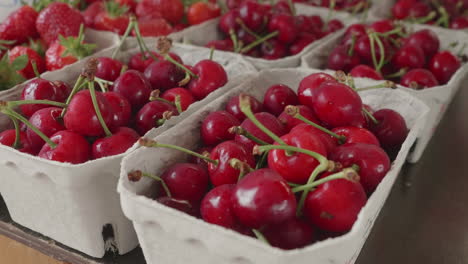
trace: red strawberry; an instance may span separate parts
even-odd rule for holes
[[[36,65],[39,74],[45,71],[45,63],[43,58],[34,50],[28,47],[22,46],[15,46],[9,53],[9,59],[11,64],[17,57],[18,57],[22,55],[27,55],[28,57],[28,62],[26,66],[26,67],[21,70],[18,71],[24,78],[29,79],[34,78],[36,75],[33,68],[32,63],[34,62]]]
[[[101,12],[95,17],[94,22],[94,27],[99,30],[111,31],[116,33],[122,35],[124,34],[129,23],[129,16],[127,15],[128,7],[124,6],[124,8],[117,3],[109,1],[110,2],[104,2],[104,8],[105,10]]]
[[[113,0],[121,6],[124,7],[122,6],[127,6],[129,11],[132,12],[134,12],[136,8],[137,3],[135,2],[137,1],[131,0]]]
[[[32,7],[26,5],[21,7],[9,15],[0,25],[0,40],[14,40],[16,45],[22,44],[28,40],[28,38],[35,38],[38,34],[35,25],[38,14]]]
[[[154,13],[158,13],[169,22],[173,24],[177,24],[183,18],[184,14],[184,6],[181,0],[143,0],[139,2],[136,8],[136,13],[138,17],[145,17],[152,16]]]
[[[46,52],[46,64],[47,70],[51,71],[63,68],[65,66],[71,64],[92,54],[96,48],[95,44],[84,43],[83,25],[77,38],[70,36],[66,38],[59,36],[59,40],[56,41],[50,46]]]
[[[164,36],[169,34],[172,33],[173,29],[171,25],[163,18],[154,18],[152,19],[144,19],[143,21],[139,20],[138,27],[139,25],[140,32],[143,37],[148,36]],[[131,32],[133,33],[131,34],[135,36],[135,32]]]
[[[94,27],[94,22],[95,18],[100,12],[104,11],[104,6],[102,2],[95,2],[91,4],[82,12],[83,19],[84,18],[86,28],[87,27]]]
[[[36,27],[42,39],[44,39],[48,45],[52,44],[61,35],[65,37],[72,36],[78,36],[80,29],[80,25],[84,23],[84,20],[80,12],[67,4],[58,2],[54,2],[41,11],[37,19],[36,23]]]

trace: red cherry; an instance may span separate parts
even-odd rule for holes
[[[191,205],[198,205],[208,189],[209,178],[206,169],[198,165],[189,163],[178,163],[165,170],[165,172],[161,175],[161,179],[165,182],[173,198],[175,199],[188,201]]]
[[[461,63],[459,59],[450,52],[448,51],[440,51],[433,56],[429,64],[429,69],[434,75],[440,84],[444,84],[448,83],[455,72],[461,67]]]
[[[319,165],[319,161],[315,158],[303,153],[295,153],[291,155],[287,154],[284,150],[276,150],[270,150],[268,157],[268,163],[269,167],[281,175],[286,181],[299,184],[305,184],[314,170]],[[326,157],[327,155],[326,147],[322,143],[320,138],[314,134],[310,133],[305,134],[301,134],[297,133],[290,133],[280,138],[288,145],[312,151]]]
[[[320,185],[313,191],[309,193],[305,201],[304,210],[306,216],[308,220],[312,224],[323,230],[333,232],[346,232],[350,230],[356,220],[359,213],[366,203],[367,201],[366,193],[360,183],[351,181],[344,179],[336,179]]]
[[[306,246],[310,244],[314,241],[315,235],[315,231],[309,224],[302,220],[297,219],[293,219],[277,225],[273,225],[269,226],[262,231],[267,240],[272,246],[288,250],[293,249],[301,248]]]
[[[92,158],[96,159],[120,154],[125,152],[137,142],[140,137],[136,131],[130,128],[126,127],[120,127],[115,131],[114,131],[112,136],[98,139],[93,143],[92,148]]]
[[[464,29],[468,28],[468,17],[459,16],[461,17],[454,18],[450,24],[450,28],[453,29]]]
[[[176,101],[176,97],[179,96],[180,98],[180,102],[182,110],[183,111],[185,111],[190,105],[196,101],[190,91],[184,88],[178,87],[177,87],[165,91],[162,95],[161,98],[165,99],[171,102],[175,102]]]
[[[44,134],[49,137],[57,132],[66,129],[60,119],[62,109],[57,107],[47,107],[49,108],[44,108],[37,111],[30,117],[29,122],[38,129]],[[36,153],[42,148],[45,143],[43,139],[34,132],[28,127],[26,131],[26,134],[32,148],[36,149]]]
[[[267,7],[252,0],[247,0],[243,1],[239,7],[239,16],[247,27],[256,32],[261,30],[266,18],[267,14]]]
[[[388,19],[383,19],[385,20],[380,20],[375,22],[371,24],[369,28],[376,32],[380,33],[384,33],[392,30],[395,29],[395,26],[392,20]]]
[[[240,122],[231,114],[225,111],[215,111],[206,116],[202,123],[200,130],[202,139],[204,144],[209,146],[214,145],[226,140],[233,140],[235,135],[229,132],[230,127],[239,126]]]
[[[416,1],[417,0],[400,0],[396,2],[392,8],[392,13],[395,18],[401,20],[406,18],[409,16],[409,12],[411,7]]]
[[[357,39],[356,43],[354,48],[355,54],[362,58],[365,62],[371,63],[373,62],[371,48],[371,42],[368,34]],[[374,42],[375,58],[376,56],[377,61],[380,61],[381,57],[384,56],[385,60],[389,60],[392,57],[390,45],[388,42],[385,38],[380,38],[384,47],[384,53],[382,54],[376,42]]]
[[[149,52],[141,53],[142,52],[137,53],[130,58],[129,64],[129,68],[132,69],[136,70],[143,73],[148,66],[155,61],[152,57],[152,56],[158,59],[161,60],[166,60],[161,55],[157,53],[152,51],[147,51]],[[182,63],[182,62],[181,58],[177,55],[173,53],[169,53],[170,56],[177,61],[177,62]],[[150,54],[152,55],[151,57]]]
[[[236,32],[238,40],[243,42],[244,45],[247,45],[255,41],[256,39],[256,37],[251,34],[247,31],[241,28],[236,31]]]
[[[231,29],[235,32],[239,29],[239,25],[236,21],[237,18],[239,18],[239,10],[237,9],[232,9],[227,12],[220,17],[218,26],[219,28],[224,34],[229,35]]]
[[[291,130],[290,134],[294,133],[298,135],[304,134],[304,135],[308,134],[312,134],[320,139],[325,148],[327,153],[329,153],[337,146],[337,142],[331,137],[326,133],[310,125],[306,124],[299,124]]]
[[[100,123],[94,108],[89,90],[83,90],[74,95],[63,118],[65,126],[68,130],[78,133],[84,136],[103,136],[105,133],[103,128]],[[112,125],[113,114],[107,99],[100,92],[96,92],[96,98],[100,111],[105,123],[108,127]]]
[[[164,205],[169,207],[187,214],[193,216],[197,217],[198,215],[197,208],[192,205],[187,201],[174,199],[175,198],[164,196],[166,197],[161,197],[156,199],[156,201]]]
[[[270,87],[268,89],[265,93],[263,104],[265,109],[269,112],[273,114],[278,116],[283,112],[285,107],[289,105],[298,105],[298,98],[294,91],[289,87],[285,85],[281,84],[277,84]]]
[[[279,115],[278,119],[281,123],[285,125],[286,131],[290,131],[295,127],[300,124],[304,124],[304,122],[290,115],[285,111],[284,111]],[[306,106],[302,105],[298,105],[299,112],[302,116],[311,121],[315,123],[320,123],[316,117],[312,109]]]
[[[226,184],[216,187],[206,194],[201,203],[200,209],[203,220],[209,223],[218,225],[227,228],[235,230],[240,224],[236,218],[233,211],[232,206],[231,199],[235,184]]]
[[[190,158],[190,162],[194,164],[196,164],[205,168],[206,170],[208,166],[206,161],[205,160],[195,156],[191,156]],[[208,156],[209,156],[212,150],[212,147],[201,147],[203,148],[199,148],[196,152],[203,155]]]
[[[296,26],[294,16],[287,14],[277,14],[273,15],[269,22],[268,27],[269,32],[273,32],[278,31],[277,39],[282,43],[287,44],[294,42],[299,33],[298,29]]]
[[[131,115],[131,106],[127,99],[120,94],[115,92],[106,92],[102,94],[107,100],[111,108],[113,115],[112,127],[120,127],[128,125],[130,121]]]
[[[121,95],[127,99],[131,105],[134,111],[141,108],[149,99],[151,92],[151,86],[145,77],[139,72],[135,70],[128,70],[119,77],[114,83],[112,90],[113,91]]]
[[[348,73],[353,77],[357,77],[368,78],[376,80],[383,80],[383,78],[381,74],[374,69],[366,65],[361,64],[361,65],[356,66]]]
[[[393,58],[392,62],[394,66],[398,69],[402,69],[406,68],[411,69],[424,67],[426,63],[426,60],[424,52],[420,47],[421,46],[409,45],[407,44],[398,50]]]
[[[156,13],[161,15],[165,19],[169,21],[170,23],[175,24],[183,18],[184,14],[184,3],[180,0],[142,0],[137,4],[136,9],[136,13],[138,17],[143,17],[149,14]]]
[[[114,81],[119,77],[123,66],[121,62],[117,60],[113,59],[109,57],[100,57],[96,59],[98,60],[97,69],[95,73],[95,76],[102,79],[113,82]]]
[[[330,54],[328,58],[327,64],[327,68],[334,70],[339,70],[343,71],[348,72],[353,68],[360,64],[361,64],[361,60],[357,53],[355,51],[350,57],[349,52],[350,48],[347,46],[342,45],[335,47]]]
[[[217,160],[218,164],[208,163],[208,169],[211,181],[214,186],[218,186],[226,184],[233,184],[237,182],[239,177],[240,171],[234,168],[230,165],[230,161],[234,158],[246,163],[251,167],[255,167],[255,161],[253,156],[251,152],[249,152],[245,146],[237,142],[230,140],[221,143],[214,148],[210,155],[210,159]]]
[[[234,51],[234,47],[233,43],[231,39],[225,39],[221,40],[213,40],[209,42],[204,46],[211,49],[212,48],[214,48],[215,50],[228,51]]]
[[[271,40],[264,42],[261,46],[261,51],[263,60],[264,59],[270,60],[274,60],[279,59],[286,56],[287,52],[287,47],[279,41],[275,39],[271,39]]]
[[[22,90],[21,100],[47,100],[59,102],[65,102],[71,90],[64,82],[58,81],[52,82],[41,78],[37,78],[32,80],[24,85],[23,92]],[[49,105],[33,104],[28,104],[26,105],[21,105],[20,108],[23,114],[27,117],[32,116],[36,111],[40,109],[49,107]]]
[[[324,123],[332,127],[346,126],[355,124],[360,122],[362,118],[362,102],[360,97],[355,91],[345,84],[340,83],[326,82],[321,85],[314,94],[313,109],[316,115],[316,117]]]
[[[237,185],[234,190],[232,198],[233,208],[235,214],[241,223],[251,228],[259,228],[265,226],[281,223],[295,218],[296,204],[296,198],[284,179],[274,171],[270,169],[260,169],[246,175]]]
[[[33,147],[29,141],[25,132],[21,131],[20,132],[20,145],[18,151],[26,153],[33,155],[37,155],[37,152]],[[16,139],[16,133],[15,129],[9,129],[0,133],[0,144],[7,146],[12,147]]]
[[[259,121],[261,123],[267,128],[275,134],[280,137],[286,133],[285,129],[283,125],[276,117],[269,113],[264,112],[260,112],[255,114],[255,116]],[[275,141],[262,131],[249,119],[245,119],[240,126],[257,138],[270,144]],[[241,135],[235,135],[235,141],[244,144],[251,151],[256,144],[256,143],[249,139]]]
[[[405,40],[405,45],[411,45],[420,47],[424,52],[425,56],[428,58],[433,56],[439,51],[440,43],[437,35],[431,30],[427,29],[423,29],[416,32],[412,34],[406,39]]]
[[[228,112],[238,119],[239,121],[243,121],[246,117],[242,111],[240,110],[239,101],[239,97],[242,95],[247,97],[249,101],[252,112],[255,113],[262,112],[263,110],[263,104],[258,101],[258,100],[251,96],[250,95],[240,94],[240,95],[232,97],[228,102],[225,108],[227,112]]]
[[[138,112],[135,118],[135,127],[139,134],[143,135],[150,130],[163,124],[164,122],[159,120],[164,120],[164,113],[167,112],[172,113],[173,116],[178,114],[176,107],[172,105],[164,102],[158,101],[153,101],[144,105]]]
[[[327,82],[337,82],[337,80],[332,76],[328,74],[324,73],[315,73],[305,77],[300,83],[297,92],[300,104],[305,105],[311,108],[313,104],[314,92],[319,88],[322,83]]]
[[[367,26],[363,24],[353,24],[346,29],[345,35],[345,39],[349,39],[353,37],[357,38],[362,36],[367,35]]]
[[[390,169],[390,159],[383,149],[375,145],[362,143],[351,143],[336,147],[330,155],[330,159],[341,163],[344,167],[348,167],[354,164],[358,165],[360,169],[359,170],[360,182],[367,193],[371,193],[374,191]]]
[[[333,132],[341,136],[342,136],[346,137],[346,141],[342,144],[363,143],[369,144],[373,145],[380,146],[380,144],[378,140],[374,134],[368,130],[364,128],[362,128],[349,126],[347,127],[339,127],[332,129],[332,133]],[[339,143],[337,139],[333,137],[337,144]]]
[[[414,2],[410,7],[408,17],[413,18],[427,17],[430,13],[431,11],[431,7],[427,4],[423,2]]]
[[[387,150],[392,149],[399,148],[405,140],[408,133],[408,129],[405,121],[403,117],[397,112],[393,110],[389,109],[381,109],[373,114],[377,120],[378,124],[372,122],[370,129],[378,139],[382,147]]]
[[[185,72],[180,68],[171,62],[162,60],[151,63],[145,70],[144,75],[151,85],[153,90],[158,89],[162,91],[172,88],[179,87],[179,82],[183,80],[185,76]]]
[[[315,35],[307,33],[301,33],[294,43],[290,46],[289,51],[291,55],[294,55],[299,53],[307,47],[312,43],[317,40],[317,37]]]
[[[336,19],[333,19],[328,22],[327,32],[335,32],[343,28],[344,28],[344,24],[340,21]]]
[[[404,86],[417,89],[429,88],[431,87],[438,86],[439,84],[437,80],[433,74],[429,70],[423,69],[413,69],[405,74],[401,79],[400,83]]]
[[[63,130],[53,134],[50,140],[58,145],[54,148],[50,148],[49,144],[45,144],[39,152],[38,156],[45,159],[57,161],[59,162],[76,164],[83,163],[90,159],[91,148],[89,144],[84,137],[74,132],[67,130]]]
[[[188,85],[188,88],[195,98],[199,100],[205,98],[209,94],[215,90],[223,86],[227,83],[228,79],[227,73],[221,65],[211,60],[202,60],[193,66],[193,71],[199,78],[192,79]]]

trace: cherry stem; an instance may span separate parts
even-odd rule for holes
[[[204,160],[209,163],[211,163],[215,165],[218,165],[219,161],[211,159],[210,158],[198,153],[185,148],[174,145],[157,143],[156,141],[144,138],[139,139],[139,143],[141,146],[157,148],[165,148],[177,150],[196,157]]]
[[[328,161],[326,157],[325,157],[320,154],[313,151],[296,147],[288,145],[265,145],[263,146],[255,146],[254,149],[254,153],[256,154],[260,154],[266,151],[273,150],[283,150],[291,152],[297,152],[305,154],[310,156],[318,160],[320,164],[325,164],[325,169],[327,169],[330,165],[330,161]]]
[[[369,9],[370,11],[369,5],[371,1],[371,0],[368,1],[367,0],[363,6],[364,11],[360,19],[361,22],[364,23],[367,21],[368,17]]]
[[[213,46],[210,48],[209,60],[213,61],[214,54],[215,50]]]
[[[352,40],[351,45],[348,51],[348,56],[352,57],[354,55],[354,51],[355,45],[357,38],[356,34],[352,34]]]
[[[70,94],[65,103],[68,106],[72,99],[75,94],[81,89],[83,84],[86,84],[85,79],[86,77],[82,74],[80,74]],[[62,111],[60,117],[63,118],[66,112],[67,108],[65,107]]]
[[[180,95],[176,95],[175,98],[175,99],[174,103],[179,114],[183,112],[182,106],[181,103],[181,99]]]
[[[247,163],[235,158],[231,158],[229,162],[229,165],[233,168],[240,171],[239,174],[238,178],[238,182],[247,174],[254,171]]]
[[[257,163],[255,169],[259,169],[265,167],[265,163],[267,159],[269,151],[265,151],[262,155],[260,159]]]
[[[375,89],[384,88],[389,88],[396,89],[396,84],[394,82],[390,81],[384,81],[386,82],[377,85],[360,88],[357,88],[356,91],[362,91]]]
[[[328,30],[328,26],[330,21],[332,18],[336,4],[336,0],[331,0],[330,2],[329,9],[324,27],[327,31]]]
[[[399,70],[399,71],[385,76],[385,79],[390,79],[397,78],[401,77],[407,73],[407,68],[403,68]]]
[[[413,18],[409,21],[416,24],[424,24],[430,21],[436,17],[437,15],[438,14],[434,11],[431,11],[427,16],[418,18]]]
[[[136,19],[133,15],[132,17],[131,15],[129,23],[126,30],[123,35],[118,46],[113,52],[111,58],[114,59],[115,59],[118,53],[121,49],[124,43],[130,34],[132,29],[134,28],[134,26]]]
[[[14,125],[15,129],[15,140],[13,144],[13,148],[17,149],[21,148],[20,133],[20,129],[18,121],[16,118],[11,117],[11,119]]]
[[[350,181],[355,182],[359,181],[359,177],[355,169],[351,167],[350,168],[346,168],[342,171],[331,175],[321,179],[308,184],[296,187],[295,187],[291,190],[295,193],[303,191],[310,190],[309,191],[318,186],[327,182],[334,180],[341,179],[345,179]]]
[[[340,143],[341,144],[345,142],[346,141],[346,137],[341,135],[339,135],[324,127],[317,124],[316,123],[309,120],[300,114],[300,110],[297,106],[289,105],[285,108],[286,113],[299,120],[318,129],[323,132],[324,132],[333,137],[338,139]]]
[[[68,106],[64,103],[56,102],[57,101],[43,100],[22,100],[18,101],[8,101],[7,103],[8,107],[12,108],[23,105],[34,104],[42,104],[55,106],[60,107],[64,107]]]
[[[435,23],[436,25],[440,25],[447,28],[449,27],[449,15],[444,7],[440,6],[439,5],[438,12],[440,13],[440,17]]]
[[[257,39],[260,39],[261,37],[261,36],[257,34],[245,25],[245,24],[240,18],[236,18],[236,23],[240,25],[242,29],[248,33],[249,34],[253,36]]]
[[[314,170],[311,174],[307,182],[307,184],[312,184],[320,173],[326,171],[329,166],[326,162],[320,162],[320,163]],[[301,195],[297,208],[296,214],[298,217],[302,216],[304,204],[308,194],[310,190],[310,188],[306,188]]]
[[[234,52],[238,53],[239,51],[240,53],[240,48],[237,37],[233,29],[232,28],[229,32],[230,37],[232,42],[233,42],[233,46]]]
[[[240,126],[233,126],[235,127],[231,127],[229,130],[230,133],[233,134],[241,135],[247,138],[260,145],[268,145],[270,144],[256,137],[252,134]]]
[[[378,66],[378,64],[376,54],[375,48],[375,44],[374,33],[373,35],[372,33],[368,35],[370,41],[371,53],[373,64],[375,68],[376,70]]]
[[[156,121],[156,125],[157,127],[161,126],[168,120],[172,117],[173,113],[170,111],[165,111],[164,113],[163,111],[162,117],[163,118],[159,119]],[[174,105],[173,102],[172,104]]]
[[[148,173],[142,172],[142,176],[150,178],[160,182],[162,186],[168,197],[172,197],[171,193],[169,189],[164,180],[160,177],[159,176]]]
[[[127,71],[128,70],[128,66],[127,65],[123,65],[121,69],[120,74],[121,75]]]
[[[55,143],[41,131],[27,120],[27,119],[20,114],[13,110],[9,108],[6,108],[1,111],[11,117],[20,121],[23,123],[40,137],[53,149],[57,147],[57,144]]]
[[[31,61],[31,63],[34,73],[37,78],[40,78],[40,74],[37,67],[36,61],[32,60],[34,61]]]
[[[196,78],[198,78],[199,77],[195,74],[189,69],[172,58],[169,54],[165,54],[164,57],[166,60],[172,63],[181,69],[185,71],[185,73],[188,73],[191,77]]]
[[[374,38],[379,48],[380,52],[380,60],[378,65],[377,66],[376,70],[380,73],[383,66],[384,66],[385,62],[385,48],[379,36],[375,33]]]
[[[467,46],[467,44],[465,43],[463,43],[462,46],[457,53],[456,53],[458,57],[460,57],[464,56],[464,52]]]
[[[246,46],[240,50],[240,53],[246,53],[250,51],[252,49],[266,41],[277,36],[279,33],[278,31],[274,31],[263,37],[258,39],[255,41]]]
[[[296,13],[296,9],[292,0],[287,0],[287,1],[290,11],[292,15],[292,16],[296,16],[297,12]]]
[[[286,143],[279,137],[267,128],[256,118],[251,109],[250,101],[248,97],[248,96],[242,94],[242,95],[239,96],[239,105],[241,110],[248,119],[253,123],[261,130],[271,138],[278,143],[282,145],[286,145]]]
[[[366,116],[368,116],[374,124],[377,124],[375,125],[379,124],[378,120],[371,114],[373,113],[370,113],[367,109],[363,107],[362,110]]]
[[[94,82],[91,80],[89,80],[88,87],[92,101],[95,112],[100,123],[107,137],[109,137],[113,135],[107,126],[102,116],[101,109],[100,111],[99,105],[97,101],[95,88],[94,86]]]
[[[402,31],[402,27],[398,27],[394,29],[386,32],[380,33],[382,32],[372,32],[375,34],[382,37],[386,38],[390,36],[395,34],[404,37],[404,35]]]
[[[252,231],[255,235],[257,239],[263,242],[268,245],[270,245],[270,244],[266,238],[260,231],[256,229],[252,229]]]

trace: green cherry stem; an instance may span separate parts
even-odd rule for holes
[[[312,184],[318,176],[322,172],[326,171],[329,166],[325,162],[321,162],[314,170],[311,174],[307,182],[307,184]],[[298,217],[302,216],[304,204],[308,194],[310,192],[311,188],[308,188],[304,189],[300,197],[299,202],[297,208],[296,214]]]
[[[68,106],[70,103],[73,97],[86,83],[86,77],[82,74],[80,74],[70,94],[65,103]],[[64,108],[61,113],[60,117],[63,118],[66,112],[67,108]]]
[[[378,65],[377,56],[376,58],[375,41],[374,34],[371,33],[367,36],[369,37],[371,50],[372,61],[375,69],[377,69]]]
[[[242,127],[240,126],[234,126],[229,129],[228,132],[232,134],[241,135],[247,138],[260,145],[268,145],[270,144],[256,137]]]
[[[240,51],[240,49],[238,41],[237,36],[232,28],[229,32],[229,36],[230,36],[232,43],[233,41],[233,46],[234,52],[239,53]]]
[[[265,168],[263,167],[265,167],[269,151],[265,151],[262,155],[260,159],[257,163],[255,169]]]
[[[112,135],[112,134],[108,127],[107,126],[102,116],[101,109],[100,111],[99,105],[97,101],[95,87],[94,88],[94,83],[91,79],[88,84],[88,88],[90,92],[90,94],[95,112],[100,123],[107,137],[113,136]]]
[[[330,3],[328,12],[324,26],[324,29],[328,29],[328,25],[330,21],[332,18],[336,4],[336,0],[331,0]]]
[[[132,29],[134,28],[134,25],[136,21],[136,17],[132,16],[130,17],[130,21],[125,32],[124,33],[117,48],[115,48],[112,54],[111,58],[114,60],[121,49],[124,43],[130,34]]]
[[[436,17],[437,15],[438,14],[434,11],[431,11],[427,16],[419,18],[414,18],[410,20],[412,23],[417,24],[424,24],[430,21]]]
[[[12,108],[23,105],[34,104],[42,104],[55,106],[59,107],[63,107],[61,108],[68,106],[64,103],[56,102],[57,101],[43,100],[20,100],[18,101],[8,101],[7,104],[8,107]]]
[[[31,61],[32,67],[36,78],[40,78],[40,74],[37,67],[36,61],[32,60],[34,61]]]
[[[357,38],[356,34],[352,34],[352,40],[351,45],[348,51],[348,56],[352,57],[354,55],[354,51],[356,40],[357,42]]]
[[[275,32],[270,33],[267,35],[261,38],[260,38],[246,46],[240,50],[240,53],[246,53],[250,51],[252,49],[266,41],[277,36],[280,33],[277,31],[273,31]]]
[[[378,120],[371,114],[373,113],[370,113],[367,109],[363,107],[362,110],[364,114],[370,118],[373,123],[377,125],[378,124],[379,124]]]
[[[270,244],[266,238],[260,231],[256,229],[252,229],[252,231],[255,235],[257,239],[268,245],[270,245]]]
[[[346,168],[339,172],[331,175],[321,179],[308,184],[296,187],[295,187],[291,190],[295,193],[307,190],[311,190],[316,187],[327,182],[334,180],[340,179],[344,179],[355,182],[359,181],[359,177],[357,173],[354,168]]]
[[[296,16],[297,12],[294,4],[292,0],[287,0],[288,5],[292,16]]]
[[[13,148],[17,149],[21,148],[20,133],[20,128],[18,120],[15,118],[11,117],[11,119],[14,125],[15,131],[15,140],[13,144]]]
[[[377,66],[376,70],[380,73],[383,66],[384,66],[385,62],[385,48],[382,41],[381,41],[380,37],[376,34],[375,33],[374,38],[378,46],[380,53],[380,60]]]
[[[233,168],[237,170],[239,170],[238,182],[246,175],[249,173],[254,171],[247,163],[235,158],[233,158],[229,161],[229,165]]]
[[[326,165],[326,169],[327,169],[332,166],[333,166],[333,162],[330,161],[325,157],[320,154],[313,151],[296,147],[288,145],[266,145],[262,146],[255,146],[253,152],[254,150],[254,154],[261,154],[265,152],[266,151],[275,150],[283,150],[292,152],[296,152],[308,155],[316,159],[322,164],[322,163]]]
[[[407,68],[403,68],[401,69],[397,72],[384,76],[385,79],[388,79],[399,78],[406,74],[408,70]]]
[[[194,78],[198,78],[198,76],[189,69],[172,58],[169,54],[165,54],[164,57],[166,60],[172,63],[181,69],[185,71],[185,73],[190,75],[190,76]]]
[[[183,109],[182,108],[180,95],[176,95],[175,99],[174,104],[175,105],[177,110],[179,114],[183,112]]]
[[[170,191],[164,180],[160,177],[159,176],[148,173],[142,172],[142,176],[150,178],[160,182],[162,186],[168,197],[170,197],[172,196]]]
[[[390,88],[395,89],[397,88],[395,83],[391,81],[386,81],[382,83],[377,85],[360,88],[358,88],[355,90],[359,92],[362,91],[375,89],[384,88]]]

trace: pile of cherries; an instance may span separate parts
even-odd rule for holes
[[[334,48],[328,58],[327,68],[346,72],[355,77],[365,77],[377,80],[387,79],[399,83],[404,86],[416,89],[422,89],[447,84],[455,73],[461,66],[463,56],[455,54],[448,50],[440,50],[440,43],[437,35],[428,28],[411,33],[407,33],[404,27],[390,20],[381,20],[367,26],[363,24],[354,24],[349,27],[339,45]],[[459,53],[463,52],[463,46]]]
[[[324,22],[320,16],[295,15],[294,6],[287,1],[283,0],[274,5],[261,4],[253,0],[246,0],[244,1],[231,2],[230,10],[220,17],[218,28],[227,37],[224,39],[211,41],[205,46],[212,48],[227,51],[235,52],[254,57],[257,57],[269,60],[273,60],[297,54],[310,44],[323,37],[344,27],[341,21],[334,19]]]
[[[215,90],[225,85],[229,78],[221,65],[210,59],[201,60],[193,66],[186,65],[177,54],[169,53],[170,43],[167,39],[161,39],[159,53],[147,51],[138,53],[132,56],[127,65],[111,57],[101,57],[89,60],[85,69],[80,75],[72,89],[63,81],[51,81],[40,78],[36,78],[25,84],[19,101],[1,102],[0,111],[10,117],[16,128],[0,132],[0,143],[30,154],[46,159],[75,164],[91,160],[123,153],[129,148],[143,135],[151,129],[162,125],[166,120],[183,112],[194,102],[202,99]],[[16,111],[16,107],[20,108],[22,114]]]
[[[454,29],[464,29],[468,28],[468,17],[465,12],[468,7],[468,1],[464,0],[442,0],[438,1],[420,0],[397,0],[392,9],[392,14],[395,19],[419,23],[424,23]]]
[[[404,118],[396,111],[389,109],[380,109],[375,112],[362,102],[357,90],[325,73],[315,73],[306,77],[300,82],[297,95],[289,86],[281,84],[271,86],[266,92],[262,102],[246,94],[241,94],[230,99],[223,110],[212,112],[205,117],[200,127],[200,148],[195,152],[180,147],[142,138],[139,144],[146,147],[178,149],[193,156],[189,161],[172,165],[158,175],[138,170],[128,172],[129,181],[137,181],[144,177],[154,178],[159,184],[157,201],[161,203],[212,223],[250,236],[254,235],[276,247],[287,249],[299,248],[311,244],[319,238],[320,231],[337,236],[351,229],[361,209],[390,169],[391,161],[387,153],[399,149],[407,136],[408,130]]]

